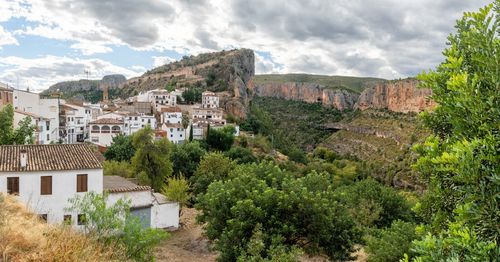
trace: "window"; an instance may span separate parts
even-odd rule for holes
[[[87,174],[80,174],[78,175],[77,176],[77,192],[87,192],[88,186],[88,178]]]
[[[52,176],[41,176],[41,195],[51,195],[52,193]]]
[[[48,220],[47,215],[48,214],[39,214],[39,217],[42,221],[47,222],[47,218]]]
[[[80,225],[84,225],[86,221],[86,217],[85,214],[78,214],[77,219],[77,224]]]
[[[7,180],[7,190],[8,194],[17,195],[19,195],[19,177],[8,177]]]
[[[64,220],[64,224],[69,225],[73,224],[72,223],[72,216],[70,215],[64,215],[63,222]]]
[[[50,139],[50,136],[51,135],[47,134],[47,143]]]

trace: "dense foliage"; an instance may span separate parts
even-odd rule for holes
[[[298,178],[268,162],[264,162],[260,164],[242,165],[232,169],[227,179],[213,182],[208,188],[207,193],[199,196],[197,207],[204,212],[199,218],[200,222],[206,223],[205,228],[207,236],[211,239],[216,239],[215,246],[220,252],[219,261],[234,261],[242,254],[251,253],[254,244],[251,240],[256,238],[262,246],[258,254],[265,258],[271,257],[273,248],[284,248],[285,253],[292,251],[294,247],[301,247],[311,253],[323,252],[332,259],[345,259],[349,258],[352,247],[359,239],[360,235],[352,218],[343,205],[334,200],[333,189],[329,183],[327,178],[314,172],[303,177]]]
[[[500,256],[500,250],[496,246],[500,240],[500,178],[500,94],[500,42],[499,35],[500,1],[494,3],[475,13],[466,13],[462,19],[457,22],[457,33],[449,36],[449,45],[444,52],[446,59],[435,71],[430,71],[419,76],[424,86],[433,90],[433,99],[439,104],[434,111],[423,115],[424,123],[434,131],[434,135],[415,149],[421,155],[416,165],[417,169],[428,182],[428,190],[418,209],[429,224],[428,233],[422,240],[416,243],[417,261],[437,261],[445,258],[457,261],[492,261]]]
[[[186,143],[179,145],[175,146],[172,152],[171,158],[173,165],[173,170],[175,175],[183,174],[186,178],[190,178],[196,170],[201,159],[206,153],[206,151],[197,140],[192,142]]]
[[[398,262],[405,254],[411,253],[411,249],[412,241],[416,239],[417,235],[415,231],[416,225],[411,222],[406,222],[399,220],[395,220],[389,228],[373,229],[371,233],[367,238],[366,245],[366,250],[369,254],[369,262]]]
[[[34,134],[36,126],[31,123],[32,121],[30,117],[26,117],[18,122],[18,128],[14,129],[14,110],[11,104],[8,104],[0,110],[0,145],[5,145],[16,144],[20,145],[27,144],[34,144]]]
[[[230,125],[217,129],[208,127],[206,142],[210,149],[213,150],[226,151],[230,149],[234,142],[234,135],[236,131],[234,127]]]
[[[68,210],[77,212],[83,215],[84,223],[84,229],[87,234],[108,246],[116,246],[117,249],[124,248],[129,259],[136,261],[150,261],[154,259],[153,252],[153,248],[162,240],[166,238],[168,234],[162,230],[148,228],[144,228],[137,217],[130,215],[130,204],[121,199],[112,205],[107,206],[107,196],[91,192],[81,196],[77,196],[69,200],[71,206]]]
[[[113,137],[111,145],[107,149],[104,153],[104,155],[107,160],[124,161],[130,161],[135,153],[135,149],[132,145],[132,136],[129,136],[120,134],[114,137]]]
[[[235,167],[236,163],[221,153],[217,152],[213,152],[205,155],[202,159],[194,175],[191,179],[193,192],[197,195],[205,192],[209,185],[213,182],[218,180],[222,180],[226,179],[229,174]]]

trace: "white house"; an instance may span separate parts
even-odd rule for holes
[[[177,96],[173,93],[168,92],[167,90],[163,90],[159,89],[160,90],[155,90],[151,91],[149,95],[151,104],[152,104],[153,110],[155,112],[159,112],[162,106],[176,106],[177,101],[176,100]]]
[[[87,107],[67,103],[62,105],[61,106],[61,118],[63,122],[60,123],[65,126],[61,126],[61,131],[60,133],[65,143],[72,143],[83,142],[88,136],[88,125],[92,118],[92,109]]]
[[[34,137],[35,144],[47,144],[51,142],[50,135],[50,119],[37,115],[33,113],[16,110],[14,110],[14,119],[13,117],[14,124],[14,128],[19,128],[19,122],[27,117],[31,119],[31,124],[35,126]]]
[[[186,132],[182,124],[178,123],[163,123],[160,129],[167,132],[166,138],[171,142],[175,144],[181,144],[185,142],[186,138]]]
[[[90,135],[90,142],[99,146],[103,147],[107,147],[111,145],[113,137],[114,137],[122,133],[124,129],[124,124],[123,120],[121,120],[110,118],[104,118],[93,121],[89,123]]]
[[[202,108],[219,108],[219,98],[214,92],[206,91],[202,93]]]
[[[192,112],[192,116],[193,120],[202,119],[206,119],[215,121],[220,123],[225,124],[226,122],[223,116],[224,112],[220,109],[212,108],[193,108]]]
[[[64,221],[76,226],[83,224],[84,216],[76,212],[70,212],[65,209],[69,207],[68,199],[93,191],[101,194],[103,187],[103,172],[101,163],[91,148],[84,144],[55,144],[53,145],[14,145],[0,146],[0,192],[16,195],[19,200],[27,205],[31,210],[49,223],[60,223]]]
[[[182,123],[182,110],[178,107],[165,107],[161,108],[161,113],[160,115],[161,123],[169,123],[173,124]]]
[[[128,113],[123,116],[124,126],[124,134],[129,135],[130,135],[147,126],[148,124],[152,129],[156,129],[156,118],[152,115],[141,114],[135,113]]]
[[[179,203],[166,200],[163,195],[153,192],[149,186],[139,186],[122,177],[116,176],[104,176],[104,190],[108,195],[107,204],[111,205],[122,199],[129,202],[131,214],[139,218],[143,227],[160,228],[166,228],[175,229],[179,227]]]

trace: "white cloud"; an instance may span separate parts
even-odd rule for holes
[[[172,62],[176,61],[176,59],[166,56],[153,56],[153,65],[154,67],[158,67]]]
[[[3,27],[0,24],[0,48],[4,45],[17,45],[19,44],[15,37],[9,32],[5,31]]]
[[[98,59],[77,59],[66,57],[48,56],[32,59],[28,59],[10,56],[8,57],[0,57],[0,67],[7,67],[0,74],[0,81],[14,85],[20,84],[17,88],[24,89],[29,86],[31,90],[41,91],[58,82],[86,78],[85,73],[86,69],[91,72],[90,79],[101,79],[103,76],[111,74],[121,74],[129,78],[139,75],[142,71],[137,69],[137,71],[117,66],[105,61]]]
[[[442,0],[401,1],[395,0],[364,1],[360,0],[319,1],[285,0],[173,0],[169,1],[139,0],[104,1],[100,0],[26,0],[8,1],[9,8],[0,7],[0,11],[8,10],[7,17],[22,17],[38,25],[15,32],[21,35],[35,35],[61,40],[69,40],[77,43],[71,46],[85,54],[108,52],[111,45],[126,45],[137,50],[174,50],[182,54],[192,54],[236,47],[244,47],[271,53],[272,61],[256,57],[257,72],[299,72],[329,74],[343,74],[392,78],[411,75],[434,66],[442,59],[441,52],[445,45],[446,35],[454,30],[455,21],[466,11],[474,11],[492,0],[464,1]],[[153,58],[156,64],[163,63],[161,58]],[[23,6],[18,3],[27,1]]]

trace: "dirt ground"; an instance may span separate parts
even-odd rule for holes
[[[170,238],[161,243],[156,250],[155,254],[157,261],[180,262],[188,261],[191,262],[211,262],[216,260],[218,252],[210,251],[210,243],[207,238],[202,235],[203,230],[200,225],[196,224],[195,219],[198,211],[193,208],[183,208],[180,220],[181,227],[179,230],[172,232]],[[303,262],[319,262],[328,261],[326,258],[317,256],[315,257],[309,257],[304,255],[299,259]],[[358,258],[355,262],[365,262],[367,259],[367,255],[360,249],[355,254]]]

